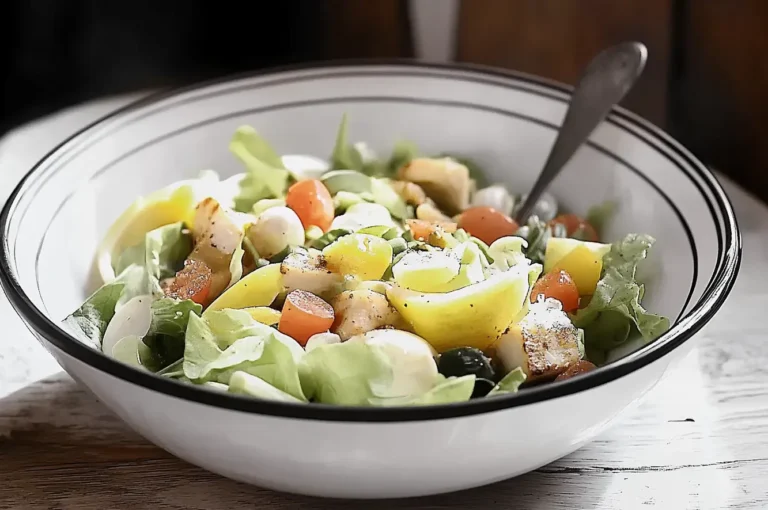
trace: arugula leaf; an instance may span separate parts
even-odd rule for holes
[[[251,126],[245,125],[238,128],[235,133],[232,143],[242,144],[243,148],[247,151],[250,156],[257,159],[272,168],[286,170],[281,157],[270,144]]]
[[[229,145],[230,151],[246,166],[246,176],[239,182],[240,192],[235,198],[235,209],[240,212],[249,212],[253,207],[255,203],[262,199],[283,198],[292,174],[284,168],[281,159],[263,138],[251,126],[241,126],[236,131]]]
[[[352,233],[352,231],[348,229],[334,229],[328,231],[320,237],[311,242],[309,246],[311,248],[321,250],[334,242],[341,237],[348,235]]]
[[[122,282],[117,281],[104,285],[96,291],[72,314],[65,318],[64,323],[75,337],[82,342],[95,348],[100,349],[103,336],[109,323],[115,314],[115,308],[125,286]]]
[[[352,145],[348,141],[348,122],[347,115],[343,114],[338,130],[334,148],[331,157],[331,169],[345,169],[362,171],[364,166],[362,154]]]
[[[526,376],[520,367],[518,367],[510,372],[488,393],[487,397],[491,397],[511,393],[516,393],[521,385],[525,382]]]
[[[545,256],[546,246],[549,239],[553,237],[567,237],[565,229],[562,225],[556,224],[553,228],[533,214],[529,218],[527,224],[520,227],[515,235],[526,240],[528,246],[524,251],[526,257],[535,263],[543,263]]]
[[[613,244],[610,251],[603,257],[603,274],[588,305],[577,312],[573,318],[574,325],[583,329],[585,346],[588,352],[605,351],[612,349],[626,341],[634,328],[638,331],[646,342],[652,341],[669,329],[671,323],[667,318],[647,312],[640,304],[645,288],[635,280],[638,263],[645,258],[655,239],[648,235],[630,234],[622,240]]]

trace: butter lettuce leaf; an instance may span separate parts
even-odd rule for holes
[[[185,340],[183,371],[185,376],[196,383],[213,381],[229,385],[232,375],[240,370],[259,378],[278,389],[302,401],[307,400],[302,391],[297,364],[305,353],[297,342],[268,326],[258,323],[246,311],[226,309],[206,313],[204,317],[190,315]]]
[[[358,342],[347,342],[335,344],[321,345],[307,353],[303,358],[299,370],[302,386],[307,396],[316,402],[341,405],[370,405],[369,401],[377,398],[377,388],[387,387],[391,384],[393,377],[393,370],[385,353],[380,349]]]
[[[102,339],[108,325],[115,313],[116,306],[125,286],[122,282],[116,281],[103,286],[96,291],[74,312],[64,319],[64,325],[78,340],[97,349],[101,348]]]
[[[630,234],[621,240],[611,245],[611,250],[603,258],[603,273],[598,283],[594,294],[588,304],[573,316],[574,325],[584,330],[584,342],[587,352],[608,351],[627,341],[633,330],[638,331],[646,343],[652,341],[669,329],[671,323],[667,318],[647,312],[641,305],[644,286],[636,281],[637,264],[646,257],[655,240],[650,235]]]
[[[183,222],[178,222],[157,228],[145,234],[143,242],[129,248],[122,253],[115,268],[118,275],[117,280],[125,284],[125,289],[118,302],[118,306],[138,295],[152,295],[160,298],[163,294],[160,284],[162,279],[174,276],[192,250],[192,242],[190,234],[185,230]]]
[[[299,403],[303,401],[279,389],[260,378],[249,373],[241,371],[236,371],[231,376],[228,388],[229,392],[269,400],[273,400],[286,402]]]
[[[451,377],[445,378],[442,374],[438,374],[438,381],[434,387],[426,392],[419,395],[402,398],[392,398],[386,399],[376,398],[370,399],[369,403],[373,405],[386,406],[409,406],[432,405],[443,404],[468,401],[472,395],[474,389],[476,378],[474,374],[467,375],[459,377]]]
[[[356,406],[397,406],[420,405],[465,401],[470,398],[474,387],[475,376],[447,379],[436,371],[430,372],[434,367],[407,359],[409,355],[393,344],[373,344],[353,339],[346,342],[320,345],[307,352],[302,359],[299,369],[302,386],[306,395],[316,402],[330,404]],[[429,358],[429,364],[435,363]]]
[[[115,270],[119,274],[132,264],[145,267],[150,275],[158,280],[173,276],[182,266],[184,260],[192,251],[192,238],[184,228],[183,222],[179,222],[163,226],[146,233],[143,242],[127,249],[120,256]]]

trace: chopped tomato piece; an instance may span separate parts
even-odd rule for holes
[[[183,300],[189,299],[201,305],[205,305],[209,296],[212,280],[212,271],[205,263],[197,260],[186,260],[184,264],[184,268],[176,274],[175,278],[165,287],[164,292],[167,297]]]
[[[301,290],[295,290],[287,295],[278,326],[278,330],[291,337],[304,346],[310,337],[318,333],[328,331],[334,322],[334,311],[330,304],[312,293]]]
[[[586,360],[581,360],[576,363],[572,365],[562,373],[556,377],[555,381],[559,381],[571,378],[579,375],[596,369],[597,367],[592,363]]]
[[[553,298],[561,302],[564,312],[573,312],[578,309],[579,303],[579,292],[577,287],[570,275],[564,270],[557,270],[546,274],[534,284],[531,294],[531,302],[536,302],[540,296],[547,298]]]
[[[295,212],[301,221],[304,228],[307,229],[311,226],[316,226],[325,232],[329,229],[334,216],[334,207],[333,200],[328,190],[321,181],[314,179],[300,181],[292,185],[288,190],[286,197],[286,205]]]
[[[414,219],[407,219],[406,223],[412,234],[415,240],[426,241],[429,239],[430,235],[439,231],[450,233],[457,231],[457,224],[452,222],[438,221],[430,221]]]
[[[564,214],[556,217],[550,222],[550,226],[557,224],[563,225],[566,231],[566,235],[569,237],[575,237],[584,241],[597,242],[598,240],[598,235],[594,227],[581,217],[574,214]]]
[[[517,223],[510,217],[490,207],[473,207],[462,212],[459,218],[459,226],[475,237],[489,245],[498,239],[502,237],[514,235],[519,228]]]

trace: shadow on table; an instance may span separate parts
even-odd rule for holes
[[[595,508],[605,487],[593,479],[586,486],[580,473],[553,465],[517,478],[486,487],[445,495],[411,499],[367,502],[328,500],[278,493],[228,480],[182,461],[149,443],[130,429],[63,372],[32,384],[0,400],[0,500],[28,509],[56,508],[99,509],[106,508],[201,509],[206,508],[323,509],[366,508],[370,509],[411,508],[519,508],[548,510],[559,508]],[[582,499],[588,487],[589,501]],[[611,477],[601,477],[607,485]]]

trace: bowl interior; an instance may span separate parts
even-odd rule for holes
[[[414,140],[424,153],[452,152],[473,159],[486,170],[489,181],[505,183],[513,193],[528,190],[542,166],[566,108],[567,94],[522,78],[495,76],[464,70],[391,65],[387,66],[331,67],[253,77],[197,88],[131,109],[95,127],[65,145],[40,165],[15,199],[6,238],[11,254],[11,268],[25,294],[53,321],[57,323],[80,304],[92,288],[92,258],[98,243],[114,219],[137,197],[179,180],[194,177],[203,169],[214,169],[224,178],[243,170],[227,148],[235,128],[244,123],[253,125],[282,153],[301,153],[325,157],[330,154],[341,114],[348,114],[350,136],[386,154],[398,139]],[[550,189],[565,209],[584,214],[589,207],[610,199],[618,206],[605,234],[609,242],[632,232],[652,234],[658,241],[642,270],[647,289],[644,304],[652,311],[669,316],[674,322],[692,309],[705,291],[722,257],[724,213],[713,206],[717,199],[684,153],[674,150],[650,129],[616,113],[593,134],[590,144],[582,148]]]

